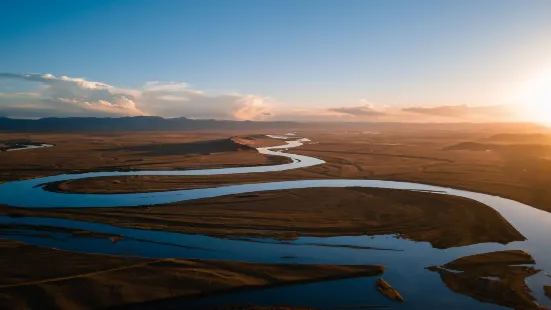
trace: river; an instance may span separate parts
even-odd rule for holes
[[[550,306],[550,301],[543,293],[543,285],[551,285],[551,278],[545,275],[551,273],[551,240],[548,236],[551,225],[551,214],[515,201],[491,195],[443,187],[414,183],[374,180],[303,180],[224,186],[211,188],[128,194],[82,194],[45,191],[43,185],[52,182],[104,176],[141,175],[210,175],[256,173],[294,169],[323,164],[324,160],[283,152],[289,149],[310,142],[307,138],[288,141],[284,145],[257,149],[262,154],[288,157],[294,162],[280,165],[179,171],[148,171],[94,172],[78,174],[67,174],[0,184],[0,203],[18,207],[48,208],[53,207],[79,208],[88,207],[110,207],[151,205],[261,191],[322,187],[365,187],[423,191],[469,198],[485,204],[497,211],[527,239],[505,245],[488,243],[445,249],[435,249],[425,242],[414,242],[391,235],[375,236],[303,237],[287,243],[268,239],[246,239],[236,240],[161,231],[125,228],[103,224],[51,218],[13,217],[0,217],[0,223],[35,225],[81,229],[125,236],[123,240],[113,244],[106,238],[79,238],[63,233],[50,233],[56,238],[42,238],[32,228],[15,234],[0,234],[4,238],[22,241],[36,245],[83,252],[163,258],[167,257],[213,259],[269,263],[383,264],[387,267],[384,277],[408,300],[403,304],[392,303],[369,288],[376,278],[362,278],[300,285],[227,295],[192,301],[185,299],[170,302],[173,307],[239,302],[265,304],[287,304],[325,308],[365,304],[391,304],[397,308],[410,309],[446,308],[455,309],[502,309],[503,307],[481,302],[453,292],[444,285],[437,273],[428,271],[424,267],[443,264],[463,256],[500,250],[521,249],[532,255],[540,272],[526,280],[539,305]],[[352,248],[348,246],[372,247],[373,249]]]

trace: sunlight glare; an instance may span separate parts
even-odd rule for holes
[[[548,124],[551,124],[551,72],[540,76],[526,83],[522,90],[519,102],[522,103],[523,111],[528,119],[532,121]]]

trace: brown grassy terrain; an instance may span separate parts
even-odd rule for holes
[[[208,176],[204,177],[172,176],[116,177],[72,181],[61,185],[59,190],[91,193],[96,192],[101,193],[128,192],[206,187],[228,184],[304,179],[346,178],[396,180],[438,185],[497,195],[516,200],[546,211],[551,211],[551,194],[546,185],[551,183],[551,149],[548,138],[543,138],[538,145],[511,144],[511,138],[507,139],[507,147],[493,141],[496,145],[490,151],[485,144],[484,151],[460,150],[450,150],[449,147],[464,142],[486,141],[493,136],[493,132],[415,131],[399,132],[384,134],[363,134],[359,131],[351,133],[331,133],[320,131],[300,133],[310,138],[318,144],[307,144],[290,152],[321,158],[325,160],[326,164],[297,170],[246,175],[240,175],[238,179],[233,176]]]
[[[486,242],[506,243],[525,239],[515,229],[494,210],[478,202],[463,198],[429,193],[382,189],[360,188],[323,188],[319,189],[300,189],[227,196],[148,207],[61,209],[24,209],[5,207],[0,209],[0,213],[12,215],[57,217],[150,229],[168,230],[222,236],[234,235],[288,239],[302,235],[315,236],[399,234],[403,237],[418,241],[426,241],[439,248],[444,248]]]
[[[56,147],[0,153],[0,182],[54,175],[70,172],[131,170],[168,170],[256,165],[271,165],[289,161],[285,158],[274,156],[265,156],[260,154],[252,147],[283,144],[283,141],[259,136],[247,136],[244,132],[218,133],[207,132],[165,133],[145,133],[92,134],[10,134],[0,133],[0,142],[21,139],[43,143],[54,144]],[[243,137],[231,139],[233,135],[243,134]]]
[[[95,309],[176,297],[187,297],[295,283],[300,283],[352,277],[377,276],[384,272],[384,267],[379,265],[366,265],[360,266],[334,265],[260,264],[220,261],[169,259],[158,260],[72,252],[56,250],[33,246],[22,243],[0,239],[0,306],[9,309]]]
[[[532,266],[517,266],[520,264],[531,265],[535,263],[532,257],[523,251],[515,250],[506,251],[494,252],[469,256],[458,259],[439,267],[429,267],[429,269],[439,273],[443,281],[449,288],[455,292],[469,296],[483,302],[492,303],[517,309],[541,309],[535,302],[525,282],[526,278],[539,272]]]
[[[427,193],[355,188],[324,188],[252,193],[149,207],[70,209],[23,209],[0,205],[0,214],[68,218],[131,227],[198,233],[219,236],[246,236],[288,239],[303,235],[318,236],[380,234],[396,234],[412,240],[430,242],[434,247],[443,248],[486,242],[506,243],[525,239],[494,210],[482,204],[466,199]],[[60,183],[50,189],[79,192],[141,192],[284,180],[344,178],[402,180],[461,188],[508,197],[551,212],[551,192],[546,189],[551,180],[551,155],[546,153],[548,139],[530,133],[530,144],[544,145],[527,154],[526,146],[516,147],[524,137],[495,137],[500,131],[459,130],[455,128],[420,130],[413,124],[386,132],[370,128],[332,132],[320,130],[299,133],[318,143],[305,145],[290,152],[322,158],[327,164],[289,171],[233,176],[150,176],[99,178]],[[75,253],[46,249],[5,241],[0,244],[0,285],[12,287],[0,287],[0,303],[16,309],[57,307],[70,309],[95,308],[182,296],[193,296],[295,282],[372,274],[381,267],[321,266],[304,267],[187,260],[155,260]],[[217,133],[187,133],[63,134],[0,134],[0,142],[12,139],[24,139],[57,145],[52,148],[0,153],[0,182],[69,172],[102,171],[128,169],[185,169],[272,164],[281,162],[281,158],[260,155],[250,148],[282,144],[279,140],[265,139],[247,132]],[[524,279],[536,272],[532,266],[511,266],[520,263],[534,263],[526,255],[514,252],[499,253],[457,260],[441,267],[432,268],[452,290],[479,300],[522,309],[535,309],[532,297],[527,293]],[[501,145],[488,151],[452,150],[448,148],[464,142]],[[70,231],[85,236],[87,232]]]
[[[454,145],[463,140],[477,141],[484,138],[476,134],[470,134],[460,140],[446,135],[419,133],[419,136],[402,136],[386,137],[381,140],[405,145],[386,146],[376,145],[376,141],[366,142],[359,141],[352,143],[348,142],[348,147],[344,147],[345,142],[340,138],[316,145],[308,145],[296,152],[300,153],[316,155],[330,161],[333,171],[329,170],[325,174],[332,176],[338,175],[357,178],[368,178],[417,182],[451,187],[498,195],[516,200],[547,211],[551,211],[551,193],[546,186],[551,180],[551,161],[546,159],[548,147],[540,147],[541,152],[525,152],[525,148],[521,147],[505,152],[496,151],[480,152],[466,150],[458,151],[445,150],[446,146]],[[356,165],[356,172],[351,164],[344,164],[344,162]]]
[[[481,141],[493,143],[503,143],[507,144],[511,143],[520,144],[541,144],[539,143],[547,144],[551,144],[551,136],[547,133],[519,133],[516,134],[512,133],[506,134],[499,134],[493,135]]]

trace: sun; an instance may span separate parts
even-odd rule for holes
[[[551,125],[551,71],[548,73],[540,76],[526,83],[523,88],[518,102],[522,105],[522,109],[527,119],[533,121]]]

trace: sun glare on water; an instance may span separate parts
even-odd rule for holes
[[[528,120],[551,125],[551,72],[540,76],[526,83],[521,92],[519,103],[521,103],[523,108],[523,112]]]

